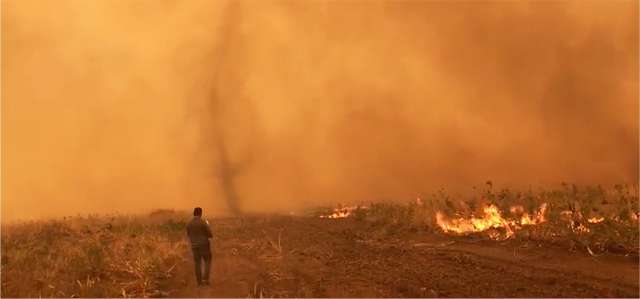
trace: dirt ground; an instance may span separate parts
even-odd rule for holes
[[[219,219],[210,221],[214,234],[211,287],[196,287],[190,250],[185,247],[184,258],[178,265],[174,276],[163,282],[162,287],[170,297],[460,297],[639,297],[639,270],[637,257],[608,254],[595,257],[579,250],[571,252],[566,246],[543,244],[532,241],[513,240],[500,242],[478,238],[453,237],[437,233],[401,230],[352,219],[321,219],[298,217],[254,217],[239,219]]]

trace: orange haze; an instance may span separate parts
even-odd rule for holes
[[[53,1],[3,0],[2,5],[2,215],[4,220],[98,212],[142,212],[158,208],[189,209],[198,204],[211,214],[226,214],[225,186],[233,189],[243,211],[288,211],[318,204],[381,199],[406,200],[440,186],[463,191],[490,179],[502,186],[549,186],[564,181],[582,184],[638,183],[638,1],[602,1],[271,1],[61,0]]]

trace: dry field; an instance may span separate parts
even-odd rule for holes
[[[507,190],[494,191],[489,183],[484,190],[467,199],[455,198],[443,190],[405,203],[365,203],[361,206],[314,210],[300,216],[258,215],[210,220],[214,232],[212,286],[199,289],[195,286],[190,251],[185,239],[185,226],[189,213],[160,210],[144,216],[107,215],[56,219],[2,225],[2,297],[639,297],[638,272],[638,191],[636,187],[617,186],[613,188],[565,186],[558,190],[519,192]]]

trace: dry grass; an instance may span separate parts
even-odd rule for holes
[[[476,195],[466,199],[448,194],[444,189],[422,198],[422,204],[412,202],[405,205],[394,203],[374,203],[367,209],[356,210],[355,218],[376,223],[392,234],[404,229],[440,232],[435,219],[436,212],[440,211],[451,217],[459,217],[463,218],[481,214],[482,207],[492,204],[497,206],[507,218],[517,216],[511,215],[510,208],[514,206],[522,206],[527,213],[534,214],[543,203],[547,204],[544,223],[526,227],[516,232],[515,239],[532,240],[568,245],[572,250],[579,249],[594,254],[605,252],[639,255],[639,236],[638,217],[639,213],[638,188],[621,185],[608,189],[598,186],[579,187],[565,184],[560,189],[519,192],[506,189],[494,191],[489,181],[485,190],[478,190]],[[481,236],[494,235],[505,232],[490,230],[474,235]],[[604,221],[597,223],[591,223],[587,220],[593,217],[603,217]]]
[[[156,211],[147,216],[101,216],[77,217],[2,225],[2,285],[0,296],[5,297],[159,297],[168,295],[162,291],[164,283],[175,274],[176,268],[188,251],[185,235],[186,221],[191,217],[187,214],[168,211]],[[449,195],[444,189],[422,198],[422,203],[413,202],[408,204],[380,203],[371,204],[368,208],[355,210],[355,218],[377,224],[384,234],[393,235],[407,230],[440,233],[434,217],[436,211],[441,211],[452,217],[466,217],[479,212],[483,205],[494,204],[509,217],[509,207],[519,205],[532,214],[543,202],[548,204],[545,222],[517,231],[515,238],[525,241],[547,242],[567,245],[573,249],[584,250],[594,254],[609,252],[638,255],[639,230],[637,218],[638,212],[638,189],[619,185],[614,188],[564,186],[560,189],[520,192],[506,189],[495,191],[489,183],[486,188],[465,200]],[[285,247],[292,241],[284,238],[281,229],[249,232],[256,235],[242,245],[255,256],[269,260],[281,260],[288,251]],[[224,238],[232,238],[233,230],[224,229],[226,224],[221,222],[217,234]],[[599,223],[588,223],[589,217],[602,217],[606,220]],[[261,287],[255,286],[252,297],[263,296]],[[587,233],[575,229],[579,224],[589,229]],[[476,235],[484,237],[492,233],[488,231]],[[564,211],[573,211],[569,218]],[[263,216],[260,221],[270,221]]]
[[[186,244],[184,238],[184,222],[177,222],[173,220],[178,215],[167,211],[158,211],[146,217],[120,216],[106,217],[73,217],[60,220],[37,221],[2,226],[2,297],[152,297],[164,295],[159,287],[163,280],[171,277],[177,263],[182,257]]]

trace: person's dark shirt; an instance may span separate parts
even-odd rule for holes
[[[212,238],[212,233],[210,228],[207,222],[203,220],[200,216],[195,216],[187,225],[187,234],[191,242],[192,247],[196,247],[207,246],[209,245],[209,238]]]

